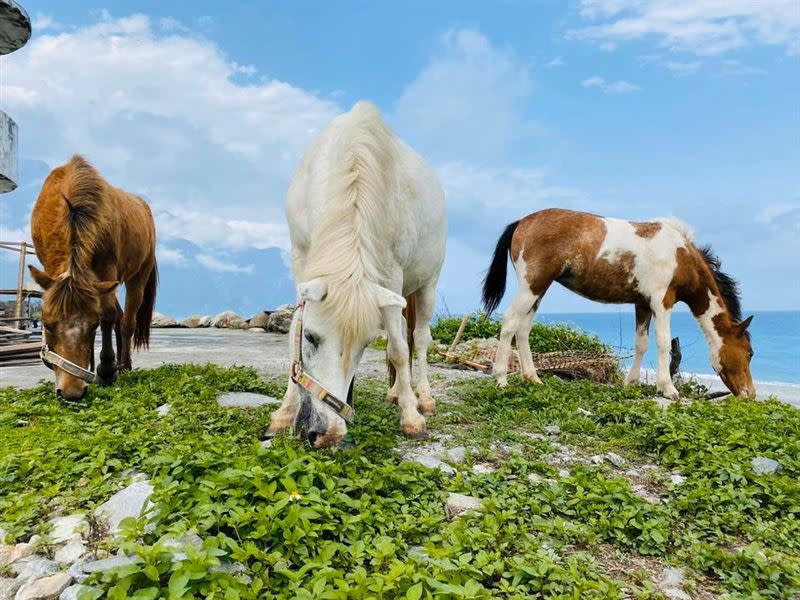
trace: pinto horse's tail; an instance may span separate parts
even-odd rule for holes
[[[416,325],[416,292],[415,292],[406,297],[406,306],[402,312],[407,324],[407,341],[409,348],[409,373],[411,373],[413,360],[414,344],[414,337],[413,333]],[[389,377],[389,387],[393,386],[396,378],[396,370],[389,359],[387,354],[387,362]]]
[[[506,288],[507,268],[507,263],[513,236],[520,221],[515,221],[507,226],[498,240],[490,266],[484,279],[482,297],[484,309],[490,315],[498,306],[504,294]]]
[[[152,317],[154,310],[158,280],[158,272],[157,263],[154,258],[153,266],[144,289],[142,302],[136,314],[136,324],[133,339],[133,347],[138,348],[143,347],[148,349]]]

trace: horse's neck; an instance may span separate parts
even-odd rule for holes
[[[686,301],[690,308],[707,341],[713,366],[719,371],[719,356],[723,341],[723,332],[730,322],[729,314],[724,301],[715,283],[706,283]]]

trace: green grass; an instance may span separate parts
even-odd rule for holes
[[[107,598],[617,598],[659,598],[646,578],[633,574],[624,581],[598,557],[609,546],[628,557],[690,566],[697,585],[732,598],[794,598],[800,589],[800,411],[780,403],[730,399],[719,404],[701,400],[662,411],[646,399],[654,389],[547,380],[543,386],[514,385],[501,392],[488,378],[465,380],[451,387],[429,429],[470,447],[470,460],[494,461],[498,472],[478,476],[465,467],[452,477],[403,461],[395,449],[401,442],[395,409],[383,403],[385,384],[368,381],[357,386],[358,419],[351,430],[353,445],[337,452],[314,452],[298,440],[282,436],[268,449],[259,446],[272,407],[249,410],[220,409],[214,399],[223,390],[260,391],[280,396],[282,381],[263,383],[252,369],[185,366],[167,366],[124,376],[114,388],[94,388],[80,409],[57,402],[50,384],[27,390],[0,387],[0,525],[19,541],[41,532],[48,515],[92,508],[119,488],[130,468],[147,474],[154,484],[157,513],[152,530],[145,531],[145,518],[127,523],[123,550],[136,556],[138,563],[93,581]],[[634,464],[658,464],[655,480],[679,469],[688,479],[679,487],[661,481],[664,501],[653,506],[634,494],[628,479],[601,466],[576,466],[564,477],[545,460],[553,442],[524,435],[553,423],[561,427],[560,441],[586,454],[614,449]],[[448,522],[442,507],[448,490],[482,497],[487,509]],[[196,531],[204,541],[203,549],[174,564],[164,539]],[[777,475],[755,476],[749,465],[755,455],[774,457],[783,464]],[[241,574],[215,570],[221,561],[242,563]],[[160,419],[154,409],[167,401],[173,409]],[[528,481],[531,472],[543,476],[540,484]]]

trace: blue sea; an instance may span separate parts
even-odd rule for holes
[[[800,311],[756,311],[750,330],[755,354],[750,366],[754,379],[761,382],[771,382],[800,383]],[[635,342],[634,315],[633,307],[610,313],[585,313],[543,314],[537,315],[537,321],[549,323],[566,323],[596,335],[606,344],[620,351],[621,355],[632,355]],[[708,348],[704,337],[692,315],[687,312],[674,312],[671,321],[671,335],[680,337],[682,353],[681,371],[689,373],[713,374],[709,359]],[[654,329],[651,323],[650,342],[648,350],[642,364],[643,368],[656,370],[657,365]]]

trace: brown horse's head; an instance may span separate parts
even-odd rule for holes
[[[719,351],[719,375],[723,382],[734,395],[742,397],[755,397],[756,390],[750,370],[750,362],[753,356],[750,334],[747,330],[753,317],[751,316],[743,321],[733,323],[721,331],[722,345]]]
[[[48,348],[63,358],[84,368],[90,370],[96,330],[99,324],[101,305],[100,299],[102,295],[113,292],[117,286],[118,282],[101,282],[72,274],[68,271],[56,278],[30,265],[30,271],[33,278],[44,290],[42,317],[44,335]],[[85,381],[55,366],[54,370],[56,378],[56,394],[69,400],[79,400],[86,394],[87,385]]]

